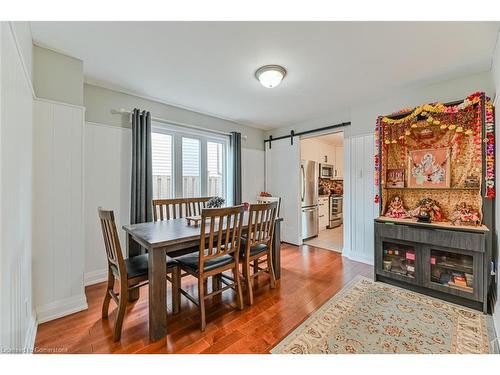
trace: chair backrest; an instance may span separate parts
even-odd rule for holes
[[[247,235],[246,242],[245,255],[249,257],[250,248],[261,244],[265,244],[270,247],[273,239],[275,222],[277,214],[278,202],[277,201],[270,203],[266,203],[250,204],[249,209],[248,228],[246,233]]]
[[[113,211],[103,210],[100,206],[98,209],[98,214],[100,219],[102,231],[109,268],[114,267],[118,273],[120,277],[125,276],[126,278],[126,269],[118,235],[116,228],[115,220]]]
[[[280,214],[281,202],[281,197],[264,197],[260,196],[258,197],[257,198],[257,203],[266,203],[277,202],[277,216],[278,218]]]
[[[213,197],[194,197],[192,198],[157,199],[152,201],[153,211],[153,220],[156,221],[183,218],[187,216],[200,216],[202,209],[206,207],[206,203]]]
[[[204,270],[204,261],[232,254],[234,254],[235,259],[238,260],[241,235],[242,226],[244,214],[244,205],[223,208],[211,208],[202,210],[199,269]],[[206,228],[208,228],[208,234]]]

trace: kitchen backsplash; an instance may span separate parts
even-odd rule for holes
[[[326,195],[335,194],[342,195],[343,193],[343,181],[341,180],[336,180],[324,179],[320,178],[319,181],[319,195]]]

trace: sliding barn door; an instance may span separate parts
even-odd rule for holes
[[[283,219],[282,227],[281,240],[296,245],[302,244],[301,236],[300,213],[300,176],[299,172],[300,164],[300,153],[299,140],[297,136],[291,146],[290,138],[271,142],[271,148],[268,141],[265,146],[266,150],[265,155],[265,190],[274,196],[278,196],[282,198],[280,215]]]

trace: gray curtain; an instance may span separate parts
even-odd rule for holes
[[[231,132],[230,137],[230,144],[232,160],[233,189],[233,204],[238,205],[242,203],[242,177],[241,166],[241,133],[237,132]]]
[[[134,109],[132,116],[132,154],[131,195],[130,224],[152,221],[152,197],[153,193],[152,184],[152,162],[151,117],[150,112]],[[129,249],[129,254],[139,254],[140,246],[132,240]]]

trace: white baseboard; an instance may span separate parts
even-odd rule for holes
[[[33,353],[34,349],[35,340],[37,331],[37,322],[34,316],[30,316],[29,324],[28,328],[24,345],[24,352],[27,353]]]
[[[84,273],[84,285],[87,286],[92,285],[106,281],[107,281],[108,277],[108,272],[109,271],[107,269],[99,270]]]
[[[50,303],[46,305],[41,306],[36,309],[37,319],[37,323],[39,324],[59,318],[84,310],[88,308],[86,296],[83,294]]]
[[[351,253],[347,256],[350,260],[358,262],[367,264],[373,266],[374,264],[373,258],[372,260],[370,257],[370,259],[362,257],[359,257]]]

